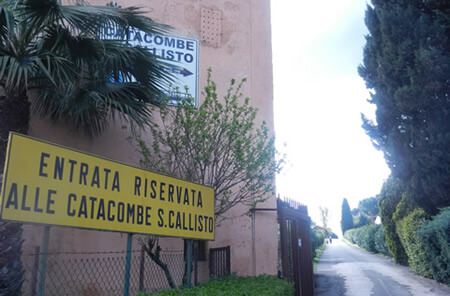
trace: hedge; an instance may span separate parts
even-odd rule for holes
[[[255,277],[242,277],[234,275],[211,279],[209,282],[201,284],[190,289],[183,288],[178,290],[168,289],[157,293],[147,294],[141,292],[136,295],[139,296],[144,296],[148,295],[155,296],[194,296],[198,295],[207,296],[278,296],[284,295],[288,296],[294,294],[294,290],[293,285],[284,280],[280,279],[275,276],[266,275],[262,275]]]
[[[424,248],[424,257],[429,266],[434,279],[445,284],[450,285],[450,207],[442,209],[440,214],[434,217],[431,221],[423,223],[418,229],[417,234],[420,241]]]
[[[423,209],[416,209],[407,216],[396,223],[396,227],[397,233],[404,248],[407,254],[408,258],[408,262],[411,269],[416,273],[425,277],[432,278],[431,266],[428,263],[425,257],[425,246],[419,239],[417,232],[421,224],[427,220],[427,215]]]
[[[386,244],[395,262],[399,264],[407,265],[408,260],[407,255],[401,243],[396,231],[396,224],[393,219],[393,215],[399,202],[402,198],[402,194],[404,191],[404,186],[400,180],[390,176],[386,182],[383,185],[378,201],[378,206],[380,211],[380,215],[384,229]]]
[[[325,236],[324,232],[321,230],[311,230],[311,235],[312,253],[313,258],[317,249],[324,244]]]
[[[365,249],[370,252],[376,253],[380,253],[389,256],[389,252],[385,240],[384,231],[382,225],[367,225],[362,227],[346,231],[344,235],[345,239],[352,243],[357,245]]]
[[[375,233],[375,237],[374,235],[376,253],[383,254],[383,255],[391,257],[391,255],[387,246],[386,243],[384,228],[382,225],[378,225],[377,227],[377,231]]]

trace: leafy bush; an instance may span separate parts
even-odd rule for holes
[[[344,234],[344,238],[348,241],[353,244],[357,244],[356,239],[356,235],[357,229],[349,229],[351,230],[347,230]]]
[[[393,215],[396,210],[396,208],[402,197],[402,193],[404,192],[404,184],[398,179],[391,176],[383,185],[378,201],[378,206],[380,211],[380,215],[384,229],[384,232],[387,246],[391,255],[396,263],[406,265],[409,260],[397,234],[395,221],[393,219]]]
[[[434,279],[450,286],[450,210],[450,206],[442,210],[440,214],[434,217],[431,221],[423,223],[418,229],[417,234],[421,243],[424,247],[425,260],[429,263],[432,274]]]
[[[234,275],[211,279],[209,282],[201,284],[190,289],[184,289],[176,290],[170,289],[159,292],[160,293],[146,294],[141,292],[136,296],[144,296],[148,295],[157,296],[194,296],[198,295],[207,296],[233,296],[237,295],[248,296],[269,296],[294,295],[294,290],[293,285],[284,280],[280,279],[275,276],[266,275],[262,275],[255,277],[241,277]]]
[[[386,244],[384,229],[385,228],[381,225],[377,225],[377,229],[374,236],[376,252],[390,257],[391,255],[388,248]]]
[[[363,248],[370,252],[379,253],[390,256],[385,240],[384,230],[382,225],[367,225],[362,227],[349,230],[345,232],[344,236],[346,240]]]
[[[325,236],[324,232],[320,230],[311,230],[311,234],[312,252],[313,256],[315,255],[315,251],[321,246],[324,244]]]
[[[408,262],[411,269],[416,273],[425,277],[432,278],[432,274],[430,266],[426,259],[425,254],[425,246],[419,239],[417,232],[421,224],[425,222],[427,218],[427,214],[425,213],[423,209],[416,209],[413,211],[403,219],[396,223],[397,227],[397,233],[404,248],[408,257]]]
[[[353,217],[353,223],[355,228],[359,228],[364,226],[367,225],[371,224],[371,222],[368,216],[360,212],[359,214]]]

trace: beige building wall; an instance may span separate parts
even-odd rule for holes
[[[259,109],[258,121],[266,121],[269,128],[273,131],[273,104],[270,5],[270,0],[173,0],[155,1],[133,0],[118,0],[118,4],[124,7],[134,5],[143,7],[147,15],[156,21],[170,25],[174,28],[172,34],[200,40],[199,57],[199,86],[201,91],[205,84],[207,68],[213,68],[213,79],[217,82],[219,94],[223,94],[228,87],[231,78],[240,79],[246,77],[248,81],[243,90],[244,95],[251,98],[251,104]],[[274,211],[257,212],[254,225],[250,217],[240,215],[247,210],[241,207],[232,210],[229,214],[229,218],[216,229],[216,240],[207,243],[208,248],[215,247],[231,246],[231,271],[241,275],[248,275],[265,273],[277,274],[277,217]],[[121,162],[137,166],[139,157],[134,148],[127,139],[129,132],[126,123],[116,122],[111,124],[110,128],[98,138],[92,138],[68,129],[62,125],[56,126],[45,121],[33,118],[31,124],[30,135]],[[50,238],[50,252],[80,252],[123,251],[126,247],[126,234],[57,227],[52,227]],[[24,230],[24,252],[32,252],[35,246],[41,246],[43,226],[27,226]],[[202,26],[202,12],[211,12],[220,18],[215,25],[219,27],[220,35],[209,39],[204,38],[208,29]],[[165,239],[162,246],[167,250],[182,250],[182,239]],[[260,207],[267,208],[276,208],[275,196]],[[90,0],[92,5],[104,5],[110,1],[98,0]],[[202,279],[206,280],[207,266],[205,262],[201,267],[204,271]],[[135,242],[134,247],[139,248]]]

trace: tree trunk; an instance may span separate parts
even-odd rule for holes
[[[23,281],[24,272],[21,260],[21,249],[23,241],[21,237],[22,231],[22,223],[9,222],[0,220],[0,295],[21,295],[21,288]],[[2,187],[3,177],[3,167],[5,162],[8,136],[10,131],[26,134],[28,131],[30,116],[30,104],[25,93],[16,97],[0,96],[0,192]]]
[[[155,263],[163,270],[169,285],[172,289],[176,289],[176,286],[169,270],[167,264],[162,261],[159,254],[160,249],[157,248],[156,252],[154,254],[153,252],[153,248],[146,245],[143,245],[144,250]]]

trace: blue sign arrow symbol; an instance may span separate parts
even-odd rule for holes
[[[171,72],[176,74],[183,75],[183,77],[189,76],[193,74],[193,73],[188,70],[184,68],[171,68]]]

